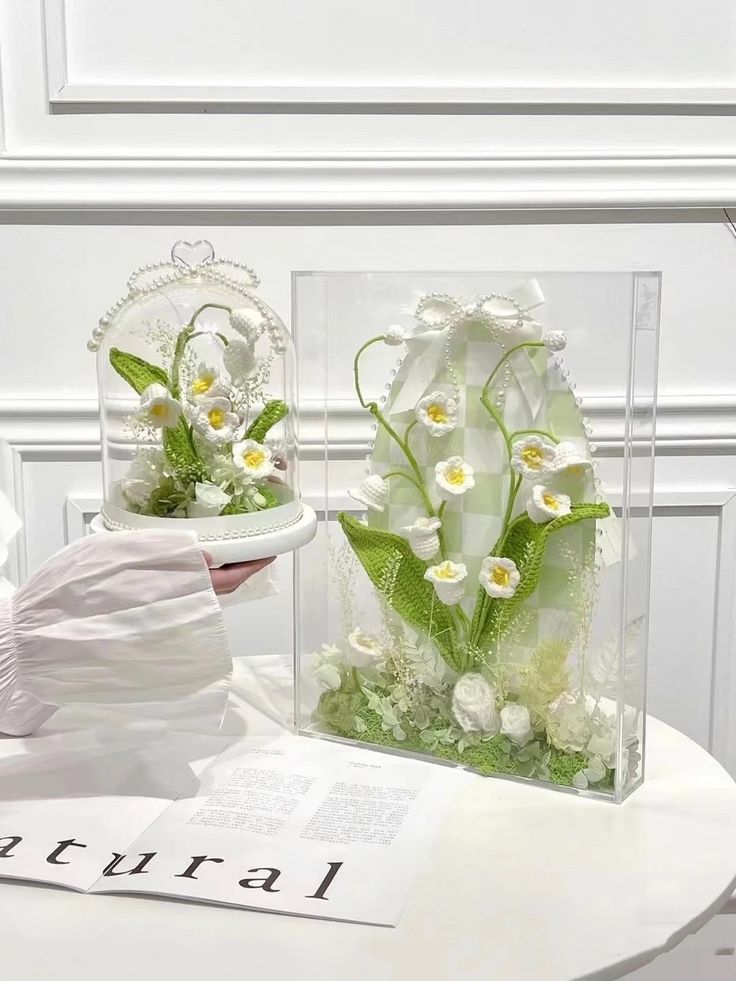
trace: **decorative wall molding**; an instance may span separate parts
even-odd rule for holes
[[[412,155],[393,153],[373,156],[334,154],[327,157],[303,156],[238,159],[152,159],[23,157],[7,155],[0,158],[0,220],[6,222],[80,220],[160,220],[165,216],[202,214],[232,221],[236,215],[250,215],[253,220],[283,221],[291,216],[305,222],[312,214],[323,221],[348,217],[355,225],[380,219],[389,223],[403,214],[418,222],[463,215],[466,220],[491,220],[494,214],[507,216],[530,212],[585,212],[580,220],[593,221],[590,211],[621,209],[719,209],[736,205],[736,155],[689,156],[565,155],[554,156]]]
[[[52,112],[97,113],[183,112],[358,113],[537,113],[582,115],[589,114],[657,114],[726,115],[736,113],[736,87],[654,85],[592,86],[583,84],[567,86],[551,85],[514,86],[507,84],[468,86],[403,85],[390,80],[369,86],[348,85],[339,80],[327,85],[291,84],[211,84],[183,85],[174,83],[146,84],[83,83],[71,77],[67,56],[68,42],[64,0],[44,0],[44,25],[49,108]]]
[[[99,453],[99,413],[96,399],[39,399],[0,399],[0,437],[14,446],[22,445],[27,456],[45,459],[49,453],[64,454],[67,448],[76,455],[82,450],[88,453]],[[736,396],[683,395],[679,396],[663,396],[658,400],[656,446],[659,454],[723,453],[736,451]],[[329,453],[331,459],[350,459],[363,456],[372,442],[371,421],[353,402],[335,400],[329,404]],[[614,454],[623,447],[625,403],[622,397],[610,395],[586,395],[582,393],[583,409],[593,428],[593,439],[602,454]],[[303,456],[308,459],[320,458],[324,452],[324,406],[321,402],[304,400],[299,409],[300,443]]]

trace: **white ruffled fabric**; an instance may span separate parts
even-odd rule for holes
[[[56,554],[10,597],[0,597],[0,732],[15,736],[31,733],[61,708],[53,727],[62,728],[146,720],[172,722],[189,729],[218,729],[226,708],[232,667],[224,621],[196,535],[188,531],[166,530],[97,535],[75,542]]]

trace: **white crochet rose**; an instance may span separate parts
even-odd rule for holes
[[[501,733],[508,737],[510,741],[521,747],[527,744],[533,737],[534,733],[531,725],[529,711],[525,706],[514,703],[509,703],[502,708],[500,713],[501,727]]]
[[[494,689],[481,674],[471,672],[461,676],[455,684],[452,697],[452,710],[459,727],[466,732],[478,732],[493,735],[498,733],[500,726],[500,718],[496,706],[496,694]]]

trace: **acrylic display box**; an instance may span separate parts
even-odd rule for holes
[[[315,513],[301,502],[298,485],[294,354],[292,340],[279,316],[256,293],[258,278],[251,268],[235,261],[216,259],[210,243],[177,242],[169,260],[137,269],[128,281],[128,293],[103,316],[88,346],[97,353],[105,505],[93,523],[94,531],[185,527],[196,532],[216,564],[254,559],[295,549],[313,537],[316,526]]]
[[[657,273],[294,273],[295,325],[303,390],[324,432],[324,490],[317,508],[327,516],[313,542],[299,555],[295,724],[303,734],[334,738],[620,802],[643,780],[651,521],[660,278]]]

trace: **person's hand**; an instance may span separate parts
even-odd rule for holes
[[[232,593],[244,582],[274,561],[275,556],[247,562],[227,564],[217,568],[210,568],[214,558],[205,551],[204,556],[208,566],[213,587],[216,594],[221,595]]]

